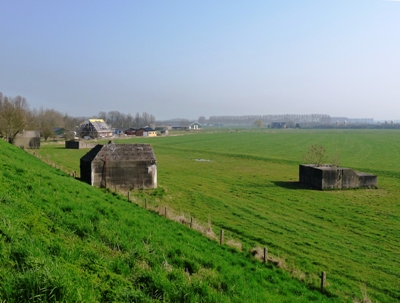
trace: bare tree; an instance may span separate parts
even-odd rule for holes
[[[198,122],[203,125],[206,124],[207,119],[205,118],[207,117],[201,116],[198,118]]]
[[[27,119],[29,108],[26,99],[20,96],[18,96],[12,99],[5,97],[1,93],[0,106],[0,133],[11,143],[13,143],[17,134],[23,131],[28,125],[28,119]]]
[[[54,128],[61,127],[61,128],[65,125],[65,121],[63,116],[60,112],[56,111],[53,109],[45,109],[41,108],[37,113],[35,110],[35,118],[37,127],[40,131],[41,135],[47,142],[48,138],[53,138],[55,137]]]
[[[75,131],[81,120],[85,120],[84,119],[80,119],[72,117],[67,114],[65,114],[64,118],[63,116],[64,124],[64,128],[68,131]]]
[[[100,111],[97,116],[99,119],[103,119],[106,123],[107,117],[107,113],[103,111]]]
[[[262,120],[259,119],[254,121],[254,126],[256,126],[258,128],[262,128],[263,124]]]

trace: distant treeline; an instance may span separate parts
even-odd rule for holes
[[[145,112],[141,114],[137,113],[134,117],[130,113],[126,114],[116,111],[104,112],[100,112],[96,115],[88,117],[72,117],[67,114],[64,114],[53,109],[30,109],[27,101],[23,96],[9,97],[0,92],[0,137],[12,143],[17,135],[24,130],[35,130],[39,131],[41,136],[46,140],[55,137],[55,129],[61,128],[67,131],[75,131],[81,123],[90,118],[99,118],[104,119],[107,124],[113,128],[120,128],[124,129],[131,128],[139,128],[145,126],[152,126],[155,122],[155,117]]]
[[[331,116],[324,114],[308,114],[304,115],[292,114],[283,114],[281,115],[256,115],[234,116],[212,116],[206,121],[202,121],[211,124],[235,125],[242,126],[250,126],[254,125],[255,121],[260,120],[264,126],[270,125],[274,122],[285,122],[288,127],[294,127],[298,124],[303,124],[308,126],[318,124],[331,124]]]
[[[148,126],[154,127],[155,123],[155,116],[144,111],[142,114],[137,113],[133,117],[129,112],[128,114],[122,113],[118,111],[114,111],[104,112],[102,111],[98,113],[97,118],[103,119],[110,127],[115,128],[127,129],[130,128],[138,128]]]

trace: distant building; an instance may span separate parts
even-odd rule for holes
[[[79,128],[78,133],[81,138],[86,137],[95,138],[110,137],[114,136],[112,131],[106,123],[105,123],[103,119],[89,119],[88,121],[82,122]]]
[[[65,137],[65,132],[66,132],[65,128],[53,128],[53,133],[54,131],[55,136],[60,137]]]
[[[135,136],[136,134],[136,129],[132,128],[127,128],[129,129],[124,130],[124,133],[129,136]]]
[[[160,122],[163,124],[157,125],[156,129],[161,129],[161,128],[165,129],[182,130],[194,130],[201,129],[203,125],[196,121],[180,120],[172,120],[170,121],[166,121]]]
[[[147,127],[140,128],[137,130],[136,131],[136,136],[150,137],[154,137],[157,136],[157,133],[155,129],[145,126]]]
[[[286,122],[272,122],[272,126],[270,127],[274,128],[278,128],[280,129],[282,128],[286,128],[287,126]]]
[[[195,121],[193,122],[188,125],[188,129],[191,130],[196,130],[201,128],[202,126],[199,122]]]
[[[93,186],[107,188],[113,188],[117,187],[124,190],[150,188],[157,188],[157,169],[156,158],[152,147],[148,144],[116,144],[110,143],[105,145],[97,145],[80,159],[80,165],[81,179]]]

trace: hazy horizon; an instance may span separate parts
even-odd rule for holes
[[[371,118],[376,121],[400,120],[400,70],[398,30],[400,26],[400,1],[365,0],[329,1],[254,1],[250,2],[228,1],[120,1],[110,2],[88,1],[37,1],[18,0],[2,2],[0,6],[1,27],[0,36],[3,45],[0,57],[0,91],[7,96],[14,97],[20,95],[26,98],[31,108],[48,108],[74,116],[92,116],[102,111],[116,111],[132,114],[146,112],[155,116],[157,120],[180,118],[195,120],[199,117],[253,115],[294,114],[326,114],[334,117]]]

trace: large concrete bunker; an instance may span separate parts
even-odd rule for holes
[[[157,171],[156,158],[152,147],[148,144],[116,144],[110,143],[105,145],[97,145],[80,159],[80,165],[81,179],[86,182],[94,186],[106,188],[117,188],[128,190],[132,189],[157,188]]]
[[[299,166],[299,179],[300,183],[306,184],[318,189],[335,189],[358,188],[377,188],[377,176],[375,175],[361,172],[357,172],[352,169],[327,165],[318,166],[311,164],[304,164]]]

